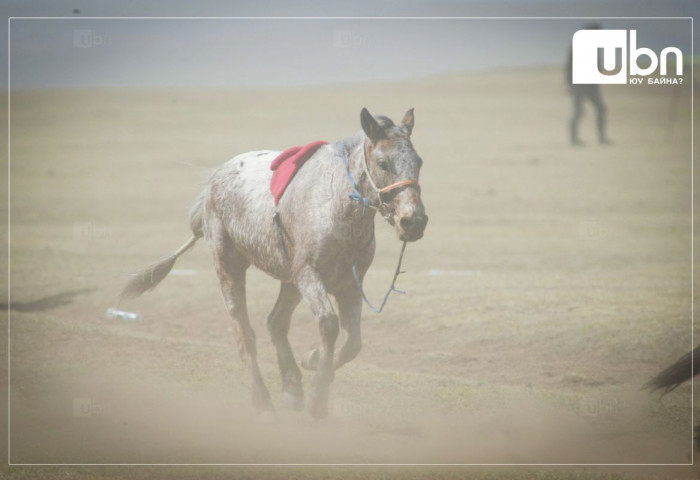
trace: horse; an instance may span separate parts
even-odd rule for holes
[[[683,383],[691,379],[700,374],[700,346],[697,347],[680,358],[676,362],[665,369],[645,384],[643,388],[654,392],[660,389],[662,396],[674,390]],[[694,427],[694,437],[696,450],[700,449],[700,423]]]
[[[386,116],[374,116],[364,107],[360,114],[360,130],[348,138],[319,147],[296,173],[276,206],[270,191],[271,163],[281,152],[265,150],[243,153],[231,159],[214,172],[205,189],[196,199],[190,211],[191,239],[172,255],[136,274],[123,289],[120,299],[136,297],[153,288],[167,276],[178,258],[203,237],[210,246],[226,309],[233,319],[239,353],[252,379],[252,401],[261,416],[274,417],[274,407],[262,378],[257,359],[256,336],[250,322],[246,305],[246,270],[252,265],[281,282],[276,304],[267,318],[267,328],[276,350],[282,385],[283,404],[297,410],[303,410],[305,406],[301,372],[288,341],[291,315],[302,299],[309,305],[320,331],[321,347],[310,351],[302,360],[302,368],[315,371],[308,399],[308,411],[315,418],[327,417],[329,388],[337,369],[354,359],[361,350],[362,279],[373,261],[375,250],[375,217],[377,212],[394,228],[399,239],[405,243],[422,239],[428,220],[421,197],[419,174],[423,162],[410,141],[415,121],[413,108],[406,112],[399,126]],[[345,332],[345,341],[336,355],[335,345],[341,329]]]

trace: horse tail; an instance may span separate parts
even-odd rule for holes
[[[205,191],[202,191],[198,196],[192,205],[190,212],[190,227],[194,237],[197,239],[203,237],[203,227],[202,218],[203,208],[205,197]]]
[[[696,375],[700,374],[700,345],[692,351],[686,354],[673,364],[661,372],[643,387],[653,392],[657,390],[663,390],[662,394],[665,394],[675,389],[681,384]]]
[[[204,200],[204,191],[197,198],[193,204],[190,211],[190,227],[193,234],[191,238],[175,252],[171,255],[158,262],[152,264],[141,271],[133,275],[133,278],[126,284],[119,297],[119,302],[126,299],[138,297],[144,293],[153,289],[169,274],[176,262],[177,258],[192,248],[198,239],[203,237],[203,232],[202,215]]]

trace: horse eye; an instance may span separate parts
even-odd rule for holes
[[[378,160],[378,165],[382,170],[387,171],[389,170],[389,165],[388,161],[384,160],[380,160],[379,162]]]

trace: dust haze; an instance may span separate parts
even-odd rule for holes
[[[603,86],[612,145],[598,145],[590,105],[581,122],[581,148],[569,145],[566,128],[571,108],[561,64],[503,66],[471,72],[446,71],[411,79],[386,78],[351,84],[237,86],[156,88],[148,83],[126,89],[99,83],[90,88],[18,89],[12,93],[11,180],[11,462],[18,463],[407,464],[686,464],[691,460],[693,408],[689,384],[662,398],[639,390],[647,380],[691,348],[691,90],[689,69],[681,86]],[[188,236],[187,211],[212,169],[238,153],[259,149],[283,149],[321,139],[336,141],[357,131],[362,106],[397,120],[409,108],[415,108],[414,146],[423,159],[422,197],[431,219],[423,239],[408,246],[398,286],[409,293],[392,297],[381,316],[363,311],[363,352],[335,374],[329,419],[321,421],[283,407],[275,352],[264,325],[278,292],[277,283],[251,268],[248,278],[248,308],[256,332],[260,364],[278,414],[273,422],[262,424],[251,404],[248,374],[238,358],[230,320],[223,305],[208,246],[203,242],[179,261],[175,271],[155,291],[122,306],[143,316],[140,322],[126,322],[104,318],[129,274],[176,249]],[[391,278],[400,246],[391,228],[377,216],[377,253],[364,287],[373,300],[382,294]],[[297,359],[320,340],[309,308],[302,303],[293,316],[290,338]],[[642,467],[600,467],[582,474],[593,479],[602,472],[634,476]],[[693,476],[692,466],[653,471],[659,475]],[[565,41],[556,47],[562,65],[568,47]]]

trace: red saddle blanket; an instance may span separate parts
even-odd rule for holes
[[[275,205],[278,205],[279,201],[287,187],[296,173],[301,167],[316,151],[316,150],[329,142],[324,141],[316,141],[304,146],[300,146],[292,147],[284,151],[273,160],[270,167],[273,173],[270,185],[270,189],[275,201]]]

